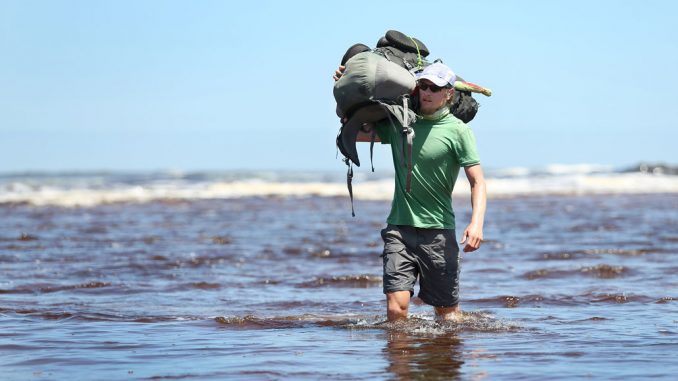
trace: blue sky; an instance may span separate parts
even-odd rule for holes
[[[495,92],[491,98],[477,97],[482,107],[471,125],[476,133],[483,165],[492,168],[590,163],[622,167],[644,161],[678,163],[678,101],[678,28],[675,22],[678,6],[674,1],[344,1],[340,2],[276,1],[235,2],[219,1],[64,1],[0,0],[0,171],[51,170],[224,170],[237,169],[344,170],[333,145],[339,124],[334,112],[331,76],[346,49],[358,41],[372,46],[389,28],[401,31],[425,42],[434,58],[441,58],[467,80],[489,87]],[[374,161],[378,168],[391,167],[388,150],[380,146]],[[364,145],[361,158],[368,154]]]

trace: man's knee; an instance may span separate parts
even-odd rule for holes
[[[410,296],[410,291],[397,291],[399,292],[387,293],[387,311],[388,319],[392,321],[393,320],[403,319],[407,318]]]

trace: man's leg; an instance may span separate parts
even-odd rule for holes
[[[436,320],[456,320],[461,316],[459,302],[459,281],[460,259],[459,250],[453,229],[417,229],[419,245],[416,252],[422,269],[419,275],[420,287],[419,298],[428,304],[434,306]]]
[[[459,304],[454,305],[456,306],[448,307],[434,307],[436,318],[436,320],[457,320],[461,314],[461,310]]]
[[[390,224],[380,232],[384,241],[384,250],[382,255],[383,261],[383,291],[386,296],[387,312],[388,321],[407,319],[410,300],[418,274],[418,267],[416,263],[416,259],[408,249],[407,240],[416,239],[416,235],[412,234],[413,228],[405,226],[395,226]]]
[[[401,320],[407,319],[410,297],[410,291],[397,291],[386,294],[387,306],[387,315],[388,321],[392,321]]]

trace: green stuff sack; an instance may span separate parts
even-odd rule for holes
[[[416,116],[409,108],[402,106],[402,98],[412,93],[416,86],[416,80],[413,74],[406,69],[380,55],[370,52],[362,52],[355,55],[346,62],[346,68],[341,78],[335,83],[333,92],[337,105],[337,114],[346,120],[341,129],[336,142],[343,155],[359,167],[360,163],[355,145],[355,139],[361,126],[365,123],[371,123],[394,116],[403,125],[409,125],[415,120]]]

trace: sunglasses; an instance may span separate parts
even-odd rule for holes
[[[422,82],[418,82],[418,86],[420,90],[425,90],[423,91],[429,90],[434,93],[436,93],[445,88],[448,88],[446,87],[440,87],[433,84],[430,84]]]

